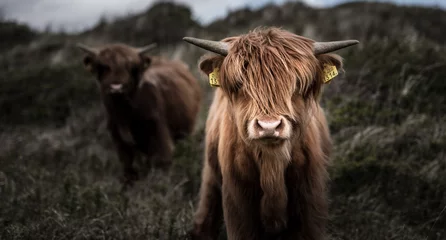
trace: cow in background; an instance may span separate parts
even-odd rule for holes
[[[145,154],[150,165],[165,169],[171,165],[174,146],[177,141],[187,136],[193,132],[200,107],[202,96],[201,89],[197,81],[184,63],[148,55],[149,51],[154,48],[155,43],[141,48],[137,48],[122,44],[111,44],[95,48],[81,44],[76,45],[87,54],[82,60],[85,68],[95,76],[99,87],[102,101],[106,111],[107,119],[107,128],[113,140],[119,158],[123,166],[125,186],[132,183],[139,178],[138,173],[133,165],[134,159],[138,152]]]
[[[194,217],[194,226],[188,235],[193,239],[217,239],[223,219],[226,226],[228,240],[280,239],[307,240],[321,240],[326,238],[326,224],[328,213],[327,183],[328,177],[327,171],[332,144],[324,112],[319,103],[322,85],[336,76],[343,66],[341,57],[330,52],[356,44],[357,40],[351,40],[332,42],[317,42],[291,33],[282,29],[281,28],[259,28],[246,34],[217,41],[185,37],[185,41],[217,54],[202,57],[198,67],[204,74],[209,75],[211,85],[217,86],[206,124],[205,155],[198,208]]]

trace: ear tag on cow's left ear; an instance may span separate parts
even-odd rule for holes
[[[329,83],[332,79],[338,75],[338,72],[336,67],[332,65],[324,64],[324,83]]]
[[[219,79],[219,69],[218,67],[213,69],[215,70],[209,74],[209,82],[212,87],[218,87],[220,86]]]

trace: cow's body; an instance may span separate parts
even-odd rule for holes
[[[292,35],[282,30],[273,28],[249,33],[238,38],[229,38],[222,41],[231,44],[227,55],[205,57],[200,64],[200,69],[207,75],[217,67],[220,69],[220,87],[216,89],[206,125],[206,148],[199,205],[194,220],[194,227],[190,234],[193,239],[216,239],[223,220],[226,225],[228,239],[252,240],[257,239],[288,239],[317,240],[324,239],[328,208],[326,182],[328,178],[327,169],[331,147],[331,142],[325,115],[317,101],[322,83],[322,63],[331,63],[342,69],[342,64],[339,57],[335,55],[314,56],[312,50],[312,41]]]
[[[137,153],[141,152],[147,156],[148,162],[156,167],[166,168],[170,166],[174,146],[176,141],[184,138],[193,132],[201,101],[201,90],[196,80],[189,71],[186,65],[178,61],[173,61],[156,57],[149,57],[145,56],[138,60],[138,55],[132,54],[126,46],[111,46],[108,51],[103,50],[97,59],[105,58],[100,61],[116,69],[108,75],[104,75],[99,84],[101,91],[101,95],[107,114],[108,129],[115,145],[119,158],[123,164],[126,184],[138,179],[138,174],[132,165]],[[127,74],[131,78],[126,81],[126,71],[131,72],[134,66],[140,66],[145,59],[148,65],[142,68],[139,74]],[[125,48],[125,54],[119,54],[121,48]],[[128,66],[121,69],[113,65]],[[120,91],[113,90],[113,86]],[[111,88],[114,92],[109,92]]]

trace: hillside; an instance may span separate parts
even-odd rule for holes
[[[94,80],[81,66],[82,53],[73,45],[79,41],[93,46],[110,42],[122,42],[137,46],[155,42],[161,47],[156,53],[168,56],[179,55],[200,79],[209,100],[213,92],[197,70],[198,57],[206,52],[181,41],[182,36],[195,36],[215,40],[245,32],[258,26],[280,26],[301,35],[323,41],[351,38],[360,40],[360,45],[337,52],[344,58],[346,74],[325,87],[322,103],[326,110],[335,145],[334,163],[331,169],[331,211],[330,232],[333,239],[370,240],[380,239],[438,240],[446,238],[446,91],[446,32],[446,12],[440,9],[398,6],[389,4],[355,2],[324,9],[315,9],[297,2],[280,5],[268,5],[258,10],[240,9],[206,26],[197,23],[186,6],[161,2],[140,13],[107,22],[103,21],[82,34],[43,33],[14,22],[0,22],[0,142],[0,239],[181,239],[189,227],[199,185],[203,145],[203,126],[209,101],[204,104],[198,133],[177,146],[174,166],[167,175],[154,171],[131,191],[121,195],[117,177],[120,167],[105,127],[104,116]]]

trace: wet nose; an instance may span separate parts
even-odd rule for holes
[[[122,84],[111,84],[110,86],[112,90],[120,90],[122,88]]]
[[[276,119],[272,120],[257,120],[257,123],[261,130],[269,132],[276,130],[280,125],[282,122],[282,120],[280,119]]]
[[[260,116],[251,120],[248,125],[248,134],[249,138],[254,139],[268,139],[266,140],[275,139],[288,139],[291,133],[291,129],[290,124],[285,117],[281,116]]]
[[[122,91],[122,84],[110,84],[110,88],[109,89],[110,93],[121,93]]]

